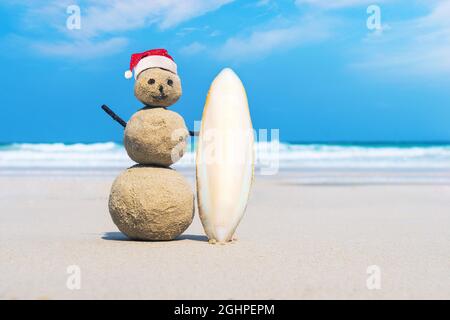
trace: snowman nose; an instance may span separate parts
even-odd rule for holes
[[[162,87],[164,86],[160,85],[159,88],[160,93],[163,93],[164,88]]]

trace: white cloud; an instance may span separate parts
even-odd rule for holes
[[[256,59],[264,57],[275,51],[280,51],[321,40],[326,39],[330,34],[330,27],[327,19],[319,19],[315,17],[306,17],[289,26],[285,27],[273,27],[269,29],[257,30],[246,36],[242,35],[230,38],[214,52],[219,59],[232,59],[241,60]]]
[[[400,74],[423,75],[432,75],[441,74],[450,75],[450,0],[446,0],[432,4],[428,14],[420,17],[395,23],[390,23],[391,28],[380,37],[367,37],[359,49],[360,54],[363,58],[351,65],[354,67],[368,69],[376,69],[385,72]]]
[[[333,9],[372,4],[373,0],[294,0],[295,5],[299,7],[306,6],[314,7],[319,10],[312,10],[312,13],[300,16],[296,21],[291,19],[290,24],[278,25],[269,24],[262,27],[256,28],[249,34],[242,33],[230,38],[223,44],[213,51],[215,56],[221,59],[246,60],[265,57],[276,51],[283,51],[292,48],[328,39],[331,34],[333,29],[341,23],[342,19],[336,18],[332,18],[326,11],[329,9]],[[277,2],[269,0],[260,0],[253,5],[262,7],[266,7]],[[378,0],[378,2],[382,2],[386,0]]]
[[[416,20],[419,26],[424,27],[434,27],[439,26],[449,28],[450,26],[450,0],[444,0],[436,3],[429,14],[423,17]]]
[[[86,45],[87,49],[83,56],[87,57],[90,53],[94,56],[101,55],[102,50],[114,44],[118,45],[116,52],[127,43],[121,34],[127,31],[148,27],[153,25],[161,29],[170,28],[194,18],[218,9],[222,6],[235,0],[127,0],[92,0],[78,1],[81,11],[81,29],[74,32],[65,28],[66,9],[69,4],[73,4],[73,1],[64,0],[60,1],[53,0],[44,5],[39,1],[31,2],[22,1],[7,3],[25,7],[25,13],[22,19],[24,29],[36,33],[41,26],[44,31],[50,24],[62,40],[51,42],[47,40],[40,42],[34,36],[29,42],[45,54],[65,55],[77,58],[79,49]],[[111,53],[111,50],[104,50],[105,54]],[[42,38],[49,38],[44,34]]]
[[[184,54],[185,55],[195,55],[206,50],[206,46],[198,42],[194,42],[190,44],[185,46],[180,49],[180,53]]]
[[[271,0],[260,0],[256,2],[255,5],[255,6],[260,7],[268,6],[271,2]]]
[[[308,5],[317,7],[323,9],[334,9],[351,7],[367,5],[373,4],[375,0],[295,0],[295,4],[298,6]],[[383,1],[379,0],[375,2],[378,4]]]
[[[83,16],[83,28],[92,34],[132,30],[154,24],[163,29],[169,28],[177,25],[181,23],[215,10],[228,3],[234,0],[187,0],[182,1],[176,0],[127,0],[99,1],[97,0],[82,8]]]
[[[85,59],[88,58],[92,58],[102,56],[119,52],[126,46],[128,42],[125,38],[118,37],[102,41],[93,42],[89,40],[80,40],[51,43],[49,42],[32,42],[30,46],[42,54],[46,55],[66,57]]]

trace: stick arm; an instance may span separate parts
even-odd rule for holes
[[[101,106],[101,107],[110,117],[121,125],[125,128],[126,126],[126,122],[119,116],[111,110],[108,106],[104,105]],[[189,130],[190,137],[191,136],[198,136],[199,133],[194,131]]]
[[[126,126],[126,122],[111,110],[108,106],[104,105],[101,106],[101,107],[112,119],[116,121],[125,128]]]

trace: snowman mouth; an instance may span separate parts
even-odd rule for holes
[[[168,97],[166,94],[162,94],[160,95],[156,95],[158,96],[152,95],[152,99],[153,97],[154,99],[159,101],[164,100]]]

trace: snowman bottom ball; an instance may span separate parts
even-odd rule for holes
[[[172,240],[182,234],[192,222],[194,214],[194,195],[191,187],[184,177],[173,169],[140,165],[136,165],[121,173],[115,180],[112,186],[109,201],[109,210],[113,221],[121,232],[131,239],[138,240]]]

